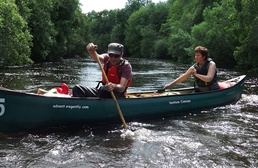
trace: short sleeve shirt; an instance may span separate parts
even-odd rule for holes
[[[124,78],[128,80],[130,80],[132,77],[132,68],[130,63],[126,60],[125,61],[123,65],[119,66],[117,71],[118,75],[120,78]],[[104,62],[108,61],[109,59],[109,58],[108,54],[102,54],[104,57]],[[110,63],[107,65],[109,70],[110,67],[111,68],[112,65]],[[121,60],[123,60],[122,58]]]

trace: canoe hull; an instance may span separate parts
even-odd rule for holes
[[[49,97],[41,95],[31,94],[7,90],[0,90],[0,132],[12,132],[36,130],[48,127],[69,126],[85,124],[90,124],[117,123],[121,122],[117,109],[112,99],[103,99],[93,98],[89,99],[85,98]],[[160,96],[144,98],[135,98],[119,99],[118,102],[126,121],[129,121],[168,116],[179,115],[193,111],[212,108],[234,102],[240,99],[243,91],[245,77],[244,75],[239,77],[239,82],[234,86],[224,90],[209,92],[194,94],[187,94],[167,96]]]

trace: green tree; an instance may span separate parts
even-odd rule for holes
[[[28,64],[32,63],[32,61],[29,57],[31,50],[30,51],[31,41],[31,36],[28,30],[27,24],[26,22],[21,16],[18,12],[18,9],[14,1],[15,0],[0,0],[0,38],[1,36],[0,43],[0,50],[1,56],[0,61],[2,61],[2,65],[19,65]]]
[[[160,57],[156,51],[155,53],[155,45],[157,48],[159,45],[156,46],[156,42],[160,40],[163,36],[159,36],[159,32],[162,27],[162,25],[166,22],[168,15],[168,8],[165,4],[161,3],[160,3],[156,5],[153,3],[151,3],[146,6],[141,8],[137,11],[132,14],[128,20],[126,29],[125,38],[125,43],[129,50],[131,55],[135,57],[144,57],[155,58]]]
[[[141,30],[141,34],[142,38],[141,42],[139,43],[141,47],[140,54],[141,52],[142,57],[149,58],[155,58],[156,54],[155,56],[154,49],[155,43],[157,39],[156,36],[157,38],[157,33],[152,26],[145,26],[145,28]]]
[[[170,34],[169,35],[168,42],[169,42],[168,46],[169,46],[168,50],[171,55],[171,58],[175,61],[186,63],[188,63],[192,62],[193,58],[192,59],[193,51],[193,38],[191,32],[194,25],[200,24],[203,20],[203,11],[206,7],[210,6],[213,2],[214,1],[196,0],[191,1],[183,0],[176,0],[170,3],[172,4],[170,8],[169,18],[166,24],[169,25]],[[197,45],[201,45],[200,43]]]
[[[125,32],[126,24],[128,19],[131,14],[128,8],[126,8],[119,10],[115,10],[115,17],[112,19],[116,20],[111,32],[110,39],[110,40],[114,42],[118,42],[124,44],[125,44]]]
[[[169,45],[168,50],[171,55],[171,57],[173,60],[174,61],[184,63],[188,63],[192,62],[193,58],[192,55],[193,55],[191,47],[191,38],[190,34],[185,31],[181,29],[175,31],[177,32],[176,34],[174,33],[170,35],[169,40]]]
[[[104,10],[105,11],[97,12],[99,13],[93,11],[87,15],[89,17],[90,23],[90,28],[91,36],[90,41],[98,45],[99,51],[100,52],[106,52],[107,46],[111,41],[111,37],[113,28],[117,25],[116,10],[110,10],[112,11]],[[113,38],[116,38],[116,36],[113,32]]]
[[[132,55],[136,57],[143,57],[139,51],[141,51],[141,45],[142,36],[141,32],[144,26],[144,22],[145,20],[141,15],[141,10],[134,12],[129,18],[127,22],[128,23],[126,28],[125,35],[125,43],[127,47],[130,52],[130,55]]]
[[[109,40],[113,42],[124,43],[124,25],[120,23],[118,24],[116,24],[113,28],[110,35],[110,39],[112,40]]]
[[[63,58],[70,58],[75,56],[76,55],[81,56],[85,55],[86,49],[85,51],[85,46],[87,45],[89,38],[89,26],[87,17],[83,14],[82,14],[80,10],[76,9],[74,14],[74,18],[72,19],[71,20],[71,29],[68,36],[67,37],[67,44],[66,42],[67,49],[63,56]]]
[[[79,0],[52,0],[54,1],[53,8],[51,15],[52,23],[54,23],[55,30],[56,32],[55,39],[54,39],[56,44],[51,47],[51,52],[48,54],[47,59],[49,61],[58,61],[63,58],[70,57],[81,53],[81,45],[78,45],[78,43],[83,41],[84,37],[81,37],[82,34],[85,35],[85,31],[83,30],[83,26],[85,26],[85,21],[81,14],[78,12],[80,11],[79,6]],[[80,22],[81,23],[83,24],[79,26]]]
[[[161,59],[168,59],[169,57],[168,47],[168,43],[166,38],[161,38],[157,40],[154,45],[154,58]]]
[[[53,12],[54,2],[53,0],[28,0],[28,7],[30,10],[28,19],[28,23],[30,31],[33,37],[33,45],[31,49],[32,53],[31,54],[31,59],[36,62],[43,62],[47,61],[47,57],[48,57],[52,50],[52,47],[57,45],[55,38],[57,31],[55,28],[55,24],[51,21],[51,13]],[[23,9],[22,5],[19,9]]]
[[[128,0],[126,4],[126,8],[130,10],[130,13],[132,13],[136,11],[142,7],[147,5],[148,4],[152,2],[149,0]]]
[[[254,0],[238,0],[233,3],[236,10],[235,11],[232,15],[232,17],[236,20],[234,30],[235,35],[239,42],[239,44],[236,48],[235,53],[234,51],[234,56],[238,64],[238,67],[242,69],[249,70],[253,70],[257,75],[258,71],[258,59],[257,55],[258,51],[258,18],[257,14],[258,6],[258,2]]]
[[[232,26],[236,22],[229,17],[233,13],[234,9],[229,3],[222,2],[222,4],[215,3],[213,7],[207,8],[204,11],[204,21],[201,23],[193,27],[192,31],[193,43],[193,47],[198,45],[202,45],[208,48],[210,55],[215,61],[219,67],[224,67],[233,68],[236,64],[234,59],[233,54],[237,41],[234,37],[232,33]]]

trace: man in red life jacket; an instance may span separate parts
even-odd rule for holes
[[[131,65],[127,60],[123,59],[124,51],[124,47],[122,44],[116,43],[111,43],[108,45],[108,49],[107,53],[101,54],[99,54],[95,51],[97,50],[97,46],[92,43],[89,43],[86,48],[88,52],[90,57],[94,60],[97,61],[97,57],[99,58],[100,62],[104,63],[104,68],[103,68],[106,73],[109,83],[106,83],[105,79],[102,74],[102,83],[103,85],[99,88],[94,88],[84,87],[80,85],[77,85],[73,88],[72,93],[73,97],[95,97],[108,98],[112,98],[110,92],[111,91],[113,91],[116,97],[119,98],[125,98],[126,91],[127,89],[130,85],[132,81],[132,69]]]

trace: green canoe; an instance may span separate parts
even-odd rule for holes
[[[0,87],[0,131],[5,133],[27,131],[38,130],[49,127],[84,125],[115,123],[122,123],[116,107],[112,99],[86,98],[78,98],[66,96],[61,98],[59,94],[49,96],[44,94],[27,93],[10,90]],[[199,93],[193,93],[193,88],[186,88],[171,90],[167,90],[161,93],[152,91],[153,92],[129,93],[128,94],[126,99],[117,99],[126,122],[131,121],[135,121],[143,119],[159,118],[167,116],[178,115],[191,112],[215,107],[238,101],[241,97],[243,91],[244,83],[246,76],[243,75],[223,82],[228,87],[215,91]]]

